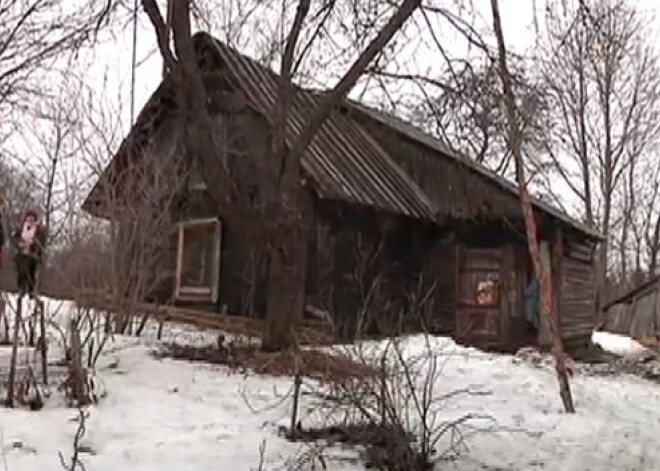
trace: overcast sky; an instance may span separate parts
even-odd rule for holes
[[[505,39],[510,50],[523,54],[533,54],[536,32],[534,6],[540,9],[546,0],[501,0],[500,5]],[[138,63],[136,86],[136,114],[161,81],[162,61],[156,50],[155,36],[144,13],[140,10],[138,36]],[[125,114],[128,114],[128,106],[130,95],[131,57],[131,30],[127,27],[123,34],[119,35],[115,41],[103,46],[102,51],[96,56],[97,60],[90,71],[97,79],[105,73],[110,73],[110,77],[120,87],[126,104]],[[491,15],[489,0],[472,0],[475,11],[475,25],[486,34],[490,31]],[[648,14],[653,32],[657,35],[660,29],[657,19],[660,15],[660,0],[638,0],[636,3],[639,9]],[[430,70],[438,61],[435,55],[417,51],[415,61],[422,69],[426,65]],[[450,38],[459,47],[459,41],[455,38]],[[536,20],[540,18],[542,12],[537,11]]]

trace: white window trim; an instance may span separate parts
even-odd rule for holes
[[[219,219],[215,218],[205,218],[203,219],[195,219],[184,221],[178,223],[178,239],[175,294],[175,299],[179,301],[197,302],[202,301],[209,301],[213,303],[218,302],[221,250],[222,225]],[[213,250],[212,286],[206,287],[181,286],[181,280],[184,246],[185,241],[184,238],[185,229],[194,226],[200,226],[202,225],[213,225],[215,229],[215,242]]]

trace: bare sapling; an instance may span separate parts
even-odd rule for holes
[[[64,456],[61,451],[58,454],[61,466],[64,471],[85,471],[86,467],[80,458],[80,454],[84,449],[81,442],[86,433],[86,422],[89,416],[88,412],[81,408],[78,408],[78,426],[74,435],[72,446],[72,455],[68,464]]]

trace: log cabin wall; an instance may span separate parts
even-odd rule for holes
[[[529,266],[524,234],[510,223],[518,216],[517,200],[451,160],[439,158],[413,142],[384,135],[393,155],[407,155],[400,162],[436,201],[442,201],[446,224],[442,228],[338,202],[320,200],[306,189],[306,200],[311,205],[308,235],[307,304],[333,314],[338,337],[350,340],[358,329],[373,334],[391,331],[399,314],[408,313],[407,330],[420,330],[419,314],[423,314],[424,328],[434,333],[450,334],[460,337],[458,253],[460,246],[470,249],[490,248],[497,252],[501,291],[496,337],[489,342],[498,348],[510,350],[536,342],[525,317],[524,294]],[[235,112],[216,112],[214,121],[225,144],[223,158],[237,181],[237,192],[254,206],[267,205],[277,194],[265,157],[268,153],[268,128],[264,119],[248,108],[239,108]],[[197,304],[198,308],[246,315],[263,316],[266,310],[267,256],[264,250],[257,249],[230,221],[223,220],[218,302]],[[562,250],[565,255],[561,265],[561,297],[562,331],[566,341],[582,340],[593,324],[593,317],[587,306],[593,295],[593,272],[588,245],[579,243],[577,238],[568,238]],[[183,220],[218,216],[213,203],[205,192],[189,189],[180,199],[178,219]],[[427,293],[432,288],[423,313],[410,314],[414,304],[410,299]],[[466,343],[480,343],[475,337]]]
[[[509,225],[512,229],[514,247],[506,248],[506,237],[489,241],[470,241],[465,244],[477,248],[499,243],[510,254],[502,258],[503,283],[509,285],[502,300],[503,317],[498,325],[501,330],[500,343],[511,347],[538,342],[527,328],[524,316],[524,287],[527,281],[523,275],[531,269],[523,267],[529,263],[519,202],[515,194],[509,193],[489,179],[453,158],[448,157],[418,141],[360,113],[351,113],[397,161],[431,198],[439,213],[440,218],[445,217],[447,224],[472,223],[477,225],[498,223]],[[585,344],[595,323],[594,288],[593,242],[573,233],[564,236],[565,242],[561,249],[564,256],[552,262],[557,273],[553,278],[562,328],[562,335],[569,349]],[[553,236],[555,224],[544,218],[537,221],[540,225],[540,237],[550,241]],[[523,236],[515,241],[516,230]],[[489,232],[484,225],[480,227],[483,232]],[[518,273],[515,277],[505,273]]]
[[[595,274],[593,257],[594,249],[593,244],[581,240],[568,234],[563,240],[563,257],[561,265],[561,295],[559,308],[562,330],[562,337],[568,351],[588,345],[590,337],[596,321],[595,302]]]
[[[434,333],[446,335],[454,335],[456,328],[457,280],[457,249],[455,237],[441,237],[430,243],[424,258],[423,274],[428,284],[435,284],[431,300],[430,312],[425,318],[428,329]]]
[[[393,216],[335,202],[315,199],[314,203],[316,219],[313,244],[308,256],[307,303],[327,312],[333,317],[338,338],[349,340],[359,335],[381,335],[399,331],[417,331],[424,329],[436,333],[451,333],[454,322],[455,273],[453,259],[454,245],[450,242],[436,237],[437,229],[407,218]]]
[[[213,218],[221,219],[221,244],[219,286],[219,298],[216,303],[184,301],[184,303],[200,309],[212,311],[224,311],[236,314],[262,316],[265,312],[265,276],[267,267],[264,250],[258,247],[227,218],[221,218],[212,200],[203,187],[203,180],[195,163],[188,161],[185,188],[176,198],[174,221],[186,221]],[[227,166],[236,184],[236,193],[243,203],[255,208],[264,208],[277,194],[277,188],[269,174],[274,170],[267,165],[268,145],[268,135],[265,120],[247,107],[238,107],[230,112],[216,110],[213,116],[216,135],[220,137],[223,164]],[[177,124],[176,118],[172,116],[161,124],[150,140],[153,147],[163,153],[180,143],[181,135],[166,131]],[[155,301],[166,302],[174,290],[171,283],[149,297]],[[173,273],[176,271],[176,257],[170,257],[163,269]],[[177,237],[175,233],[169,243],[173,254],[177,249]]]

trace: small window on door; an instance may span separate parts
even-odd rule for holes
[[[217,302],[220,265],[221,229],[220,221],[216,219],[203,219],[201,220],[193,220],[179,223],[178,234],[178,248],[176,282],[176,288],[175,293],[176,299],[182,301]]]
[[[499,305],[499,284],[497,280],[493,279],[478,281],[476,288],[476,304],[480,306],[486,306],[490,307]]]
[[[459,301],[461,304],[476,307],[495,307],[499,306],[500,300],[500,285],[499,274],[495,272],[483,271],[471,271],[461,273],[459,290],[460,296]]]

